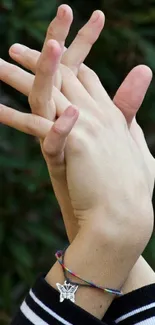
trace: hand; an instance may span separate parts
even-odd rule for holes
[[[84,115],[84,109],[81,116],[72,133],[67,139],[65,154],[67,166],[67,176],[69,192],[76,217],[78,218],[80,227],[81,228],[67,256],[66,263],[79,273],[94,279],[99,279],[99,274],[103,274],[100,278],[108,283],[109,279],[108,274],[113,274],[115,264],[115,273],[117,276],[113,278],[112,283],[121,287],[125,279],[124,274],[127,275],[132,266],[144,248],[149,238],[152,231],[153,219],[151,200],[150,175],[143,161],[141,153],[130,135],[127,125],[123,116],[112,104],[110,100],[105,96],[105,92],[98,97],[95,104],[94,95],[92,101],[90,98],[91,86],[92,79],[84,83],[85,89],[81,85],[70,71],[64,68],[63,90],[68,99],[77,104],[79,100],[83,100],[88,113]],[[54,143],[53,135],[49,133],[43,144],[44,150],[50,162],[53,157],[53,149],[51,145]],[[47,279],[50,284],[55,285],[55,279],[54,275],[58,276],[58,272],[51,271]],[[118,169],[117,174],[110,175],[115,158],[115,165]],[[77,261],[77,246],[82,243],[80,254],[80,260]],[[124,173],[123,179],[119,185],[119,167]],[[128,190],[121,193],[124,180]],[[95,155],[99,164],[97,170],[95,165],[96,161],[92,161]],[[121,152],[122,158],[127,155],[127,161],[124,167],[124,158],[121,162]],[[123,275],[118,272],[120,265],[120,261],[122,265]],[[96,96],[98,84],[92,83],[96,88],[93,92]],[[139,210],[140,200],[142,197],[143,207]],[[94,315],[99,316],[98,308],[95,308]],[[101,264],[97,271],[91,265],[98,265]],[[142,210],[145,216],[149,215],[149,220],[144,220]],[[78,304],[82,307],[84,304],[84,300],[81,304],[81,295]],[[106,171],[104,175],[104,182],[102,179],[102,170]],[[91,236],[97,227],[98,229],[95,234],[98,236]],[[114,159],[111,154],[110,149],[115,152]],[[103,112],[102,106],[105,100],[105,111]],[[133,230],[138,227],[139,230],[137,239],[137,231]],[[88,166],[91,166],[88,174],[87,175]],[[126,260],[126,252],[130,252]],[[82,107],[82,101],[78,103]],[[102,263],[99,262],[102,255]],[[102,238],[101,245],[99,238]],[[88,265],[91,266],[88,272]],[[89,89],[89,94],[85,91]],[[120,147],[120,143],[125,145]],[[138,215],[138,220],[134,221]],[[77,93],[72,92],[76,89]],[[96,187],[94,192],[94,183]],[[65,79],[66,72],[68,74]],[[82,161],[82,165],[78,164]],[[112,198],[108,193],[112,194]],[[109,255],[111,263],[109,262]],[[104,272],[102,272],[104,266]]]
[[[130,124],[133,118],[140,106],[149,85],[151,78],[150,70],[144,66],[138,66],[128,76],[118,91],[114,99],[116,104],[122,111],[128,122]],[[17,116],[14,111],[16,121],[12,119],[13,115],[11,110],[8,111],[4,110],[1,114],[1,118],[2,122],[17,128],[23,131],[40,137],[46,134],[50,128],[51,124],[43,119],[38,120],[38,116],[19,115]],[[55,191],[61,207],[70,240],[74,238],[78,229],[76,221],[74,217],[68,194],[64,169],[60,177],[61,181],[56,182],[52,179],[55,185]],[[3,62],[0,73],[1,79],[27,95],[30,91],[33,81],[33,76],[27,73],[19,68]],[[91,26],[87,24],[82,30],[83,32],[83,40],[81,37],[77,36],[73,43],[65,53],[65,60],[70,68],[77,71],[78,63],[83,54],[83,60],[90,48]],[[68,6],[60,6],[58,13],[60,13],[64,8],[66,11],[66,15],[62,21],[58,17],[50,24],[45,43],[51,38],[61,39],[61,45],[62,47],[68,31],[68,27],[72,20],[72,14]],[[25,47],[20,49],[14,46],[10,50],[10,54],[15,60],[34,72],[36,71],[36,64],[40,54],[39,52],[31,50]],[[148,151],[143,135],[139,132],[136,123],[132,123],[130,130],[136,140],[142,149],[144,155],[147,159],[148,168],[154,172],[154,168],[153,159]],[[100,30],[96,24],[96,35],[94,31],[94,40],[98,37]],[[102,28],[103,21],[100,16],[101,30]],[[40,123],[42,126],[42,135],[39,133],[41,132]],[[53,168],[50,167],[52,177]],[[64,33],[62,37],[62,32]],[[79,68],[81,71],[81,66]],[[91,41],[93,43],[92,38]]]
[[[61,62],[67,65],[77,74],[82,62],[88,54],[93,44],[97,39],[104,25],[104,17],[103,13],[99,11],[95,11],[90,19],[87,23],[80,31],[71,45],[61,58]],[[53,185],[54,190],[60,206],[69,238],[72,241],[77,233],[78,227],[77,223],[74,217],[73,211],[68,193],[65,170],[65,168],[61,168],[61,173],[57,174],[57,182],[53,176],[55,169],[50,167],[50,175]],[[49,39],[56,39],[59,43],[62,50],[73,18],[72,15],[72,11],[70,7],[65,5],[63,5],[58,8],[57,17],[50,23],[47,33],[42,53],[43,53]],[[14,66],[3,61],[0,72],[0,79],[12,86],[26,95],[30,95],[34,79],[34,76],[16,66]],[[28,69],[35,73],[36,71],[37,63],[40,53],[36,51],[32,51],[25,47],[19,45],[15,45],[9,49],[11,57],[19,63],[23,65]],[[16,124],[17,128],[27,133],[29,133],[39,137],[44,137],[48,131],[49,123],[47,129],[43,118],[39,123],[38,116],[31,116],[32,120],[29,116],[22,115]],[[54,101],[50,112],[45,111],[41,112],[37,109],[37,114],[47,118],[54,118],[56,106]],[[12,127],[14,123],[11,117],[11,111],[5,111],[1,115],[1,119],[3,119],[3,123],[8,123]],[[57,70],[55,78],[55,84],[59,90],[61,87],[62,79],[60,70]],[[42,128],[43,133],[40,135],[40,124],[44,121],[44,125]],[[55,88],[54,90],[54,95],[57,96]],[[35,91],[33,86],[33,95]],[[94,19],[99,18],[95,22]],[[93,33],[91,32],[93,27]],[[25,127],[24,124],[24,119],[25,121]]]
[[[144,76],[143,72],[142,75],[143,78],[139,79],[143,81],[143,84],[141,86],[143,85],[142,89],[146,87],[150,80],[150,72],[148,68],[148,70],[144,67],[143,66],[142,69],[144,68],[145,76]],[[27,124],[30,128],[30,129],[34,128],[34,125],[31,125],[31,123],[28,123],[28,121],[23,119],[19,120],[17,118],[17,127],[24,128]],[[138,74],[138,69],[136,72],[135,70],[130,74],[130,78],[127,79],[131,81],[132,78],[131,77],[133,77],[133,73],[137,72],[137,76]],[[8,116],[5,116],[5,121],[7,117],[9,120],[10,114],[13,112],[11,111],[10,110]],[[141,99],[138,95],[137,97],[137,99],[138,97],[140,102],[142,98]],[[128,84],[126,79],[126,81],[124,85],[126,84],[126,87]],[[14,121],[9,122],[13,124],[16,122]],[[39,121],[38,117],[36,117],[36,121]],[[141,90],[140,95],[144,96],[143,95],[142,92]],[[40,120],[45,123],[45,121],[44,119]],[[38,129],[36,124],[36,128],[38,131],[39,132],[39,127]],[[122,96],[120,96],[121,101],[123,99]],[[49,122],[47,128],[49,128],[50,127]],[[133,82],[135,79],[136,78],[133,78]],[[133,102],[135,105],[134,99]],[[141,67],[137,68],[139,69],[139,68],[141,69]],[[23,118],[25,117],[23,114]],[[45,129],[44,127],[44,131],[45,133]],[[133,106],[135,108],[132,104],[131,106]],[[15,114],[14,118],[16,116]],[[144,77],[146,77],[147,75],[147,78]],[[132,81],[131,84],[132,86]],[[23,121],[23,126],[22,124]],[[121,91],[120,94],[121,95]],[[37,134],[39,135],[39,133]],[[148,75],[147,73],[148,72]],[[19,118],[19,115],[18,116]],[[30,119],[29,121],[30,122]]]
[[[69,195],[73,209],[79,225],[86,223],[88,214],[91,225],[93,221],[93,213],[103,214],[107,210],[112,217],[116,213],[121,214],[122,225],[124,225],[124,217],[126,210],[134,216],[134,221],[139,223],[138,217],[135,221],[135,214],[139,213],[139,216],[145,215],[147,210],[151,215],[149,197],[151,197],[150,178],[151,176],[145,165],[140,151],[130,135],[126,122],[122,114],[111,101],[96,76],[93,74],[88,75],[82,72],[79,76],[83,81],[84,87],[69,68],[62,66],[61,71],[63,78],[62,90],[64,95],[58,93],[57,97],[59,110],[58,115],[62,113],[67,105],[75,104],[81,108],[80,117],[72,135],[68,137],[66,147],[64,152],[64,143],[59,146],[59,154],[54,148],[55,133],[58,133],[59,137],[63,138],[63,134],[59,132],[55,129],[48,133],[42,145],[48,165],[57,165],[56,170],[59,171],[60,167],[64,166],[64,154],[66,161],[66,170]],[[38,67],[39,72],[36,76],[34,83],[37,87],[35,88],[34,99],[36,100],[38,93],[43,103],[43,107],[39,101],[39,108],[43,110],[44,107],[50,109],[50,104],[52,107],[52,96],[50,91],[54,76],[56,70],[60,59],[61,51],[57,41],[48,41]],[[108,218],[108,220],[102,219],[94,221],[99,227],[105,226],[111,224],[115,224],[115,229],[118,230],[113,218]],[[140,208],[139,194],[144,198],[144,206]],[[31,106],[33,112],[36,109],[31,92]],[[123,174],[124,183],[123,192],[119,176]],[[112,176],[114,156],[115,158],[115,168],[114,173]],[[128,162],[124,168],[124,157],[127,157]],[[131,216],[129,228],[134,224]],[[135,178],[132,184],[131,179],[132,172]],[[96,184],[97,188],[94,194],[94,184]],[[44,74],[44,82],[41,74],[42,70]],[[96,158],[97,156],[98,168],[96,168]],[[124,153],[120,156],[120,149]],[[109,151],[110,146],[110,150],[114,155],[113,157]],[[78,165],[81,160],[83,165]],[[51,68],[51,58],[53,63]],[[105,111],[101,108],[105,106]],[[104,172],[104,182],[102,178]],[[122,206],[120,208],[120,202],[122,202]],[[134,211],[132,210],[134,202]],[[153,224],[150,221],[149,226]],[[146,227],[146,233],[149,227]],[[88,166],[91,172],[88,171]],[[111,199],[114,204],[111,204]],[[73,90],[76,89],[77,93]]]

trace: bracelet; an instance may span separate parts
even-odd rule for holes
[[[73,302],[75,302],[75,294],[79,286],[91,287],[94,288],[99,289],[105,292],[116,295],[117,296],[121,296],[124,294],[119,290],[113,289],[104,287],[97,285],[92,282],[81,278],[80,276],[73,272],[65,266],[64,262],[65,252],[67,250],[60,250],[55,253],[56,258],[62,267],[65,279],[65,281],[63,285],[56,283],[56,285],[60,293],[60,302],[62,302],[66,299],[68,299],[72,301]],[[67,272],[73,276],[84,282],[84,284],[79,283],[71,281],[67,276]]]

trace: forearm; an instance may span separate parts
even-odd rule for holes
[[[60,324],[64,323],[77,325],[82,324],[97,325],[101,324],[104,325],[116,323],[121,323],[123,325],[127,323],[136,323],[140,321],[145,321],[146,324],[154,324],[154,317],[155,313],[154,308],[155,285],[151,285],[122,296],[122,297],[114,300],[101,322],[91,315],[68,300],[66,300],[61,304],[59,300],[59,293],[48,284],[42,276],[36,282],[25,299],[12,322],[11,325],[23,324],[28,325],[31,323],[36,324]],[[56,264],[49,273],[49,281],[55,288],[55,283],[59,278],[59,282],[64,281],[60,265]],[[76,297],[82,305],[82,307],[91,304],[91,299],[89,302],[90,292],[86,296],[86,292],[79,291],[79,297]],[[94,301],[97,297],[97,291],[90,290]],[[103,297],[106,303],[105,296],[99,297],[98,303],[103,302]],[[80,296],[87,298],[82,303]]]

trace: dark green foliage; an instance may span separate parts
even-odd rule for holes
[[[33,282],[37,274],[42,271],[46,271],[54,261],[53,255],[55,250],[63,246],[66,238],[58,207],[52,191],[45,165],[42,159],[38,142],[32,137],[20,133],[7,127],[1,126],[0,131],[0,325],[7,325],[11,317],[28,288]],[[68,42],[72,40],[75,33],[84,23],[94,9],[101,9],[105,12],[107,17],[105,29],[87,60],[87,64],[97,72],[106,88],[112,96],[129,70],[137,64],[148,64],[155,72],[155,0],[102,0],[91,1],[74,0],[66,2],[74,8],[75,20]],[[8,47],[15,42],[19,42],[40,50],[48,24],[55,14],[56,8],[60,2],[55,0],[0,0],[0,57],[10,61],[8,54]],[[144,128],[152,153],[155,153],[155,112],[154,108],[155,96],[155,81],[154,79],[139,115],[139,120]],[[26,98],[1,82],[0,87],[0,101],[19,110],[25,111],[29,110]],[[150,244],[145,254],[151,265],[155,268],[154,238]]]

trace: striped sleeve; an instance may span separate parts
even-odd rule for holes
[[[155,325],[155,284],[151,285],[147,286],[134,291],[123,296],[115,300],[110,307],[104,317],[103,321],[108,322],[106,323],[111,324],[112,321],[114,324],[123,325]]]
[[[29,293],[24,301],[21,306],[17,314],[10,325],[56,325],[60,324],[67,325],[81,325],[85,324],[94,325],[106,325],[108,324],[97,319],[79,307],[74,304],[70,301],[66,300],[62,303],[59,302],[59,293],[48,284],[43,277],[36,281],[36,283],[33,288],[29,292]]]

